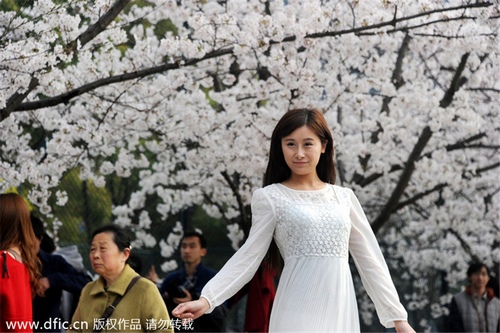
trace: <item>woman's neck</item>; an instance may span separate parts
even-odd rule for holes
[[[293,176],[282,182],[283,185],[293,189],[302,190],[319,190],[324,188],[325,186],[325,182],[324,182],[318,177],[313,178],[313,179],[309,177],[305,178],[306,177],[293,177]]]
[[[10,256],[17,260],[18,261],[23,262],[20,249],[17,245],[13,245],[15,246],[8,246],[7,249],[6,249]]]
[[[123,268],[119,273],[111,275],[103,276],[102,276],[106,283],[106,287],[108,288],[112,286],[118,279],[121,274],[122,274],[123,270]]]

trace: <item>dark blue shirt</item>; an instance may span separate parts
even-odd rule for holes
[[[60,311],[62,291],[65,290],[78,297],[82,289],[91,279],[86,274],[77,270],[61,256],[49,254],[40,249],[38,256],[42,264],[42,276],[48,278],[51,287],[45,291],[45,297],[36,296],[33,301],[33,318],[34,322],[38,322],[41,329],[35,330],[35,332],[50,332],[61,331],[54,322],[54,318],[58,318],[59,322],[61,318],[61,311]],[[50,321],[52,324],[45,324]],[[46,329],[42,328],[45,325]]]
[[[170,312],[178,305],[173,302],[171,297],[165,297],[165,292],[174,291],[177,287],[182,286],[190,292],[193,300],[199,299],[202,289],[211,278],[216,275],[216,271],[207,267],[201,263],[196,267],[195,274],[191,280],[187,275],[184,266],[179,270],[169,273],[163,281],[160,287],[160,292],[164,298],[171,317],[174,318]],[[224,332],[226,325],[226,308],[224,304],[215,308],[212,313],[203,315],[194,321],[193,329],[185,330],[188,332]]]

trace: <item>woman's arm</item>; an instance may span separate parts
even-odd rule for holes
[[[236,252],[222,268],[203,288],[199,302],[189,304],[190,313],[193,306],[195,313],[206,306],[205,302],[208,302],[209,308],[205,310],[208,313],[238,292],[245,284],[251,280],[261,263],[265,255],[273,237],[275,224],[274,210],[263,189],[255,190],[252,200],[252,226],[247,239],[240,249]],[[183,314],[182,309],[188,309],[184,307],[178,307],[178,314]]]

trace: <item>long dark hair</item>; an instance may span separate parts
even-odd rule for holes
[[[288,179],[291,175],[291,171],[286,163],[282,149],[281,142],[282,138],[289,135],[294,131],[302,126],[306,126],[312,130],[320,139],[323,145],[326,143],[325,151],[321,156],[316,169],[318,175],[321,180],[327,183],[334,184],[336,179],[335,165],[333,159],[334,155],[333,138],[327,123],[321,111],[314,109],[302,108],[288,111],[284,115],[278,122],[272,134],[268,165],[266,171],[264,178],[263,186],[282,182]],[[273,269],[280,272],[284,264],[278,248],[273,239],[263,262]]]
[[[42,296],[39,280],[42,276],[40,271],[41,263],[37,256],[36,247],[37,240],[31,224],[29,208],[27,204],[21,196],[15,193],[7,193],[5,194],[0,194],[0,250],[7,250],[12,246],[18,246],[23,263],[27,267],[29,274],[31,288],[33,297],[36,294]]]
[[[306,126],[316,133],[321,140],[322,144],[326,143],[325,152],[321,156],[316,169],[319,177],[323,182],[334,184],[336,179],[336,173],[333,159],[334,155],[333,138],[327,123],[322,113],[316,109],[294,109],[287,112],[278,122],[272,134],[268,165],[265,173],[263,186],[266,186],[275,183],[280,183],[288,179],[291,175],[291,171],[285,161],[281,143],[282,138],[289,135],[294,131],[302,126]]]

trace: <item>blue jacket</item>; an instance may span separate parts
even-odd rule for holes
[[[42,276],[48,278],[51,287],[45,291],[45,297],[36,296],[33,301],[33,318],[34,322],[38,322],[41,329],[35,330],[35,332],[52,332],[56,331],[54,325],[45,324],[47,328],[52,327],[52,330],[44,329],[43,325],[50,320],[53,322],[54,318],[62,319],[60,310],[62,291],[65,290],[70,292],[78,298],[82,289],[91,280],[86,274],[77,270],[65,260],[62,256],[49,254],[40,249],[38,256],[42,264]]]
[[[226,324],[226,305],[222,305],[214,309],[212,313],[203,315],[194,321],[193,329],[187,329],[188,332],[224,332]],[[172,319],[173,318],[171,312],[177,305],[172,301],[171,297],[165,297],[165,292],[179,286],[184,285],[187,279],[186,271],[184,266],[179,270],[175,271],[168,274],[163,281],[160,287],[160,292],[165,301]],[[196,268],[195,275],[196,279],[193,286],[187,288],[194,300],[199,299],[202,290],[205,285],[217,272],[214,270],[207,267],[200,263]]]

